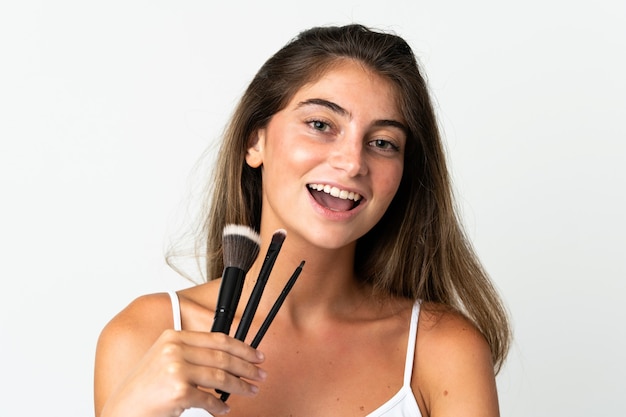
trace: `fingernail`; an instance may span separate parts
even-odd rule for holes
[[[264,360],[265,358],[264,354],[261,351],[257,350],[256,353],[257,358],[260,360]]]
[[[258,372],[259,377],[261,380],[265,380],[267,377],[267,372],[262,369],[259,369]]]

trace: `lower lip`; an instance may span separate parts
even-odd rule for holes
[[[319,204],[314,198],[308,190],[307,190],[310,202],[316,212],[321,215],[325,218],[329,220],[336,221],[344,221],[349,220],[359,213],[362,209],[365,204],[363,200],[361,203],[352,209],[348,211],[337,211],[331,210]]]

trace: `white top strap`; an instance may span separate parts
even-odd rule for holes
[[[414,362],[417,334],[418,323],[421,304],[421,301],[417,300],[413,306],[411,319],[409,333],[407,351],[405,363],[404,378],[404,386],[410,387]]]
[[[169,296],[170,296],[173,314],[174,330],[178,331],[182,330],[182,326],[179,299],[177,293],[174,291],[168,291]]]

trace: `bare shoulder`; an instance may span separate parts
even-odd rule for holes
[[[165,293],[158,293],[156,294],[144,295],[134,300],[111,320],[105,327],[100,335],[99,344],[105,342],[109,339],[114,339],[119,342],[128,341],[127,338],[132,339],[133,345],[140,343],[144,338],[150,345],[154,340],[163,330],[173,327],[173,319],[171,303],[169,295]]]
[[[132,348],[139,352],[144,352],[165,330],[174,328],[172,304],[170,297],[167,293],[155,293],[138,297],[112,319],[105,327],[101,333],[98,343],[98,350],[106,348],[111,341],[119,349],[123,347],[127,356]],[[199,327],[197,326],[184,326],[185,321],[191,323],[198,321],[206,322],[207,317],[212,318],[210,301],[214,298],[213,294],[218,283],[213,282],[192,287],[177,292],[184,327]],[[199,316],[205,320],[197,320],[195,316]],[[203,329],[200,325],[200,330],[206,330],[206,325]]]
[[[129,370],[133,368],[158,337],[167,329],[173,326],[171,302],[166,293],[141,296],[133,301],[113,318],[103,329],[98,340],[95,361],[94,384],[95,406],[98,413],[111,393],[128,374]]]
[[[432,303],[423,303],[421,310],[419,324],[419,334],[418,343],[422,349],[422,354],[436,355],[431,359],[435,359],[439,356],[451,359],[450,355],[466,360],[466,355],[485,355],[490,358],[490,351],[485,338],[472,322],[460,313],[448,307]]]
[[[418,393],[429,416],[499,416],[493,363],[487,341],[473,323],[461,314],[447,307],[431,303],[424,303],[421,310],[417,338],[415,364],[412,384],[414,392]]]

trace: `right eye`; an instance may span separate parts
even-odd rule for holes
[[[319,131],[324,132],[328,131],[330,128],[330,124],[324,121],[316,119],[312,119],[314,120],[308,120],[307,123],[309,126],[315,130]]]

